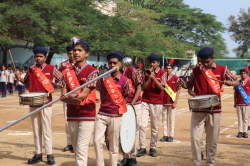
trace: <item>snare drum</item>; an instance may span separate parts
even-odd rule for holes
[[[132,105],[128,104],[127,105],[127,112],[122,115],[122,122],[120,132],[120,141],[119,145],[122,152],[126,154],[130,152],[132,149],[134,145],[136,137],[136,129],[137,125],[136,120],[136,116],[135,111]],[[107,149],[109,150],[109,142],[108,129],[107,127],[105,134],[105,140]]]
[[[190,110],[193,109],[200,110],[205,108],[209,108],[213,109],[214,106],[216,106],[220,105],[219,99],[219,95],[215,94],[211,94],[207,95],[204,95],[196,96],[193,98],[188,99],[189,106]]]
[[[23,94],[19,96],[19,103],[22,105],[40,106],[46,104],[48,102],[47,93],[43,92],[30,92],[32,93]]]

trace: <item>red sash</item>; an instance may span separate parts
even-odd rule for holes
[[[62,72],[66,80],[67,84],[69,87],[70,91],[71,91],[80,86],[80,85],[77,79],[76,75],[74,71],[74,69],[67,68],[62,71]],[[82,104],[79,104],[83,106],[86,102],[86,104],[93,103],[96,101],[96,93],[94,88],[93,90],[91,90],[89,94],[87,96],[81,103]],[[77,93],[81,93],[82,91],[81,89],[76,92]]]
[[[109,94],[116,105],[119,106],[119,114],[123,114],[127,112],[127,108],[126,105],[125,100],[122,95],[121,93],[114,82],[112,77],[110,76],[104,80],[104,84]]]
[[[208,82],[209,84],[215,92],[216,94],[220,94],[221,92],[220,86],[219,82],[216,81],[209,78],[217,79],[214,74],[210,69],[205,69],[205,66],[204,68],[202,64],[200,67],[200,69],[203,75]]]
[[[33,73],[38,80],[47,91],[52,94],[52,93],[54,90],[53,86],[51,82],[51,80],[49,80],[39,68],[35,65],[33,66],[35,67],[31,67],[31,69]]]

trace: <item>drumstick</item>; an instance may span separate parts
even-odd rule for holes
[[[13,65],[15,72],[16,72],[15,64],[14,63],[12,55],[10,49],[9,52]]]
[[[224,83],[224,82],[216,79],[210,78],[212,77],[206,77],[208,78],[219,82]]]

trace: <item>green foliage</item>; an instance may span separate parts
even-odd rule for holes
[[[174,36],[180,43],[184,44],[191,50],[197,52],[203,47],[212,47],[215,51],[215,57],[220,58],[227,54],[225,41],[222,37],[221,33],[225,32],[226,29],[221,22],[217,21],[215,16],[207,13],[203,13],[201,9],[195,8],[190,8],[188,5],[184,4],[182,0],[167,0],[160,6],[155,9],[159,12],[164,13],[164,17],[160,21],[161,23],[166,25],[166,29],[163,33],[167,36]]]
[[[146,46],[151,46],[151,52],[155,52],[161,55],[165,55],[168,57],[176,57],[180,58],[190,56],[186,53],[189,49],[197,52],[203,47],[212,47],[215,51],[215,57],[220,58],[228,54],[227,48],[224,40],[221,35],[226,29],[221,22],[217,21],[214,15],[203,13],[201,9],[191,8],[182,1],[184,0],[167,0],[163,1],[153,0],[149,1],[141,0],[131,1],[133,0],[126,0],[118,2],[118,16],[136,21],[137,27],[134,31],[135,35],[141,34],[145,39],[141,41],[151,41],[152,45],[147,43]]]
[[[250,57],[250,51],[249,51],[245,53],[244,52],[244,56],[241,55],[243,55],[241,50],[239,50],[236,48],[234,48],[233,51],[236,55],[238,57],[244,58],[245,56],[248,60]]]
[[[243,57],[250,52],[247,51],[250,49],[250,6],[247,13],[244,9],[240,9],[240,14],[236,20],[236,17],[232,15],[228,18],[228,19],[230,23],[228,30],[231,34],[231,38],[237,43],[240,44],[237,49],[238,53],[240,53],[240,55],[237,55]]]
[[[48,63],[54,53],[60,53],[65,52],[65,46],[69,44],[72,37],[77,36],[89,43],[91,47],[91,54],[107,54],[112,51],[122,51],[128,56],[141,59],[145,59],[150,53],[155,53],[169,57],[188,57],[186,51],[192,50],[197,52],[201,47],[208,46],[214,48],[216,57],[220,57],[227,53],[225,44],[221,34],[225,29],[221,23],[216,20],[215,16],[202,13],[202,10],[196,8],[192,9],[181,0],[117,0],[117,10],[115,16],[110,16],[102,14],[97,8],[96,4],[91,0],[26,0],[22,1],[18,0],[0,0],[0,20],[2,24],[0,24],[0,45],[6,54],[10,44],[16,44],[16,39],[22,39],[30,43],[34,43],[34,47],[39,46],[44,46],[50,49]],[[106,3],[111,1],[101,0],[97,2]]]

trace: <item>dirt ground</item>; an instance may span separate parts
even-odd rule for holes
[[[177,106],[176,120],[175,127],[174,142],[170,143],[164,142],[165,143],[159,142],[157,144],[158,157],[153,158],[148,156],[140,157],[137,158],[138,166],[159,166],[163,164],[166,165],[192,165],[192,159],[190,137],[190,126],[191,112],[189,111],[187,98],[190,98],[186,90],[181,90],[180,100]],[[236,138],[238,125],[236,110],[233,106],[233,91],[232,87],[226,87],[222,95],[222,120],[216,158],[216,165],[225,165],[229,166],[236,165],[249,165],[250,147],[250,138]],[[33,135],[30,117],[24,120],[0,133],[0,165],[3,166],[28,165],[27,160],[33,157],[35,150],[33,143]],[[67,166],[71,166],[75,165],[74,153],[64,152],[61,150],[66,146],[65,123],[63,112],[62,103],[60,102],[53,105],[52,127],[53,137],[53,154],[55,157],[56,165]],[[8,96],[0,99],[0,128],[29,113],[28,106],[19,106],[19,99],[16,92],[12,96]],[[93,138],[91,138],[88,153],[89,157],[88,166],[95,166],[95,155],[93,143]],[[104,146],[104,151],[105,165],[109,165],[109,153]],[[149,147],[150,135],[150,122],[147,131],[147,148]],[[43,155],[44,161],[34,165],[46,165],[46,155]],[[162,125],[161,124],[159,134],[159,140],[163,135]],[[56,91],[53,95],[54,99],[60,96],[60,92]],[[119,155],[119,162],[122,158],[122,155]],[[99,104],[97,104],[97,111],[99,108]],[[205,160],[203,160],[203,165],[205,165]]]

